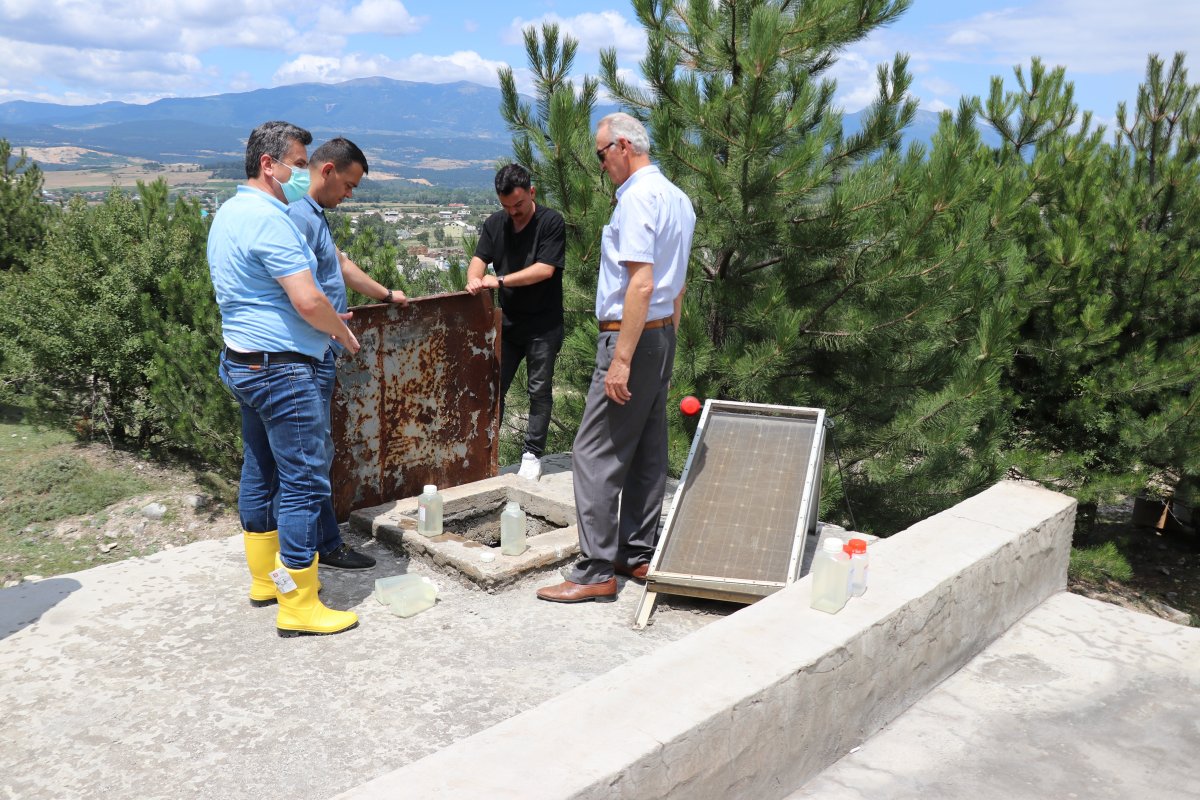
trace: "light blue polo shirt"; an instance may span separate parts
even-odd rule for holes
[[[303,198],[287,205],[287,213],[301,233],[317,258],[316,280],[323,292],[338,312],[345,313],[348,308],[347,293],[337,248],[322,208],[311,196],[305,194]]]
[[[628,262],[652,263],[654,282],[647,320],[661,319],[673,315],[675,300],[685,285],[696,217],[690,199],[661,173],[657,166],[649,165],[634,172],[616,191],[617,204],[603,232],[600,272],[597,285],[596,316],[601,321],[620,320],[629,279]]]
[[[236,195],[221,206],[214,218],[208,237],[207,253],[211,276],[222,319],[222,333],[225,344],[237,350],[247,351],[296,352],[323,359],[331,338],[304,321],[277,280],[307,269],[316,275],[317,261],[300,232],[288,216],[285,205],[274,197],[254,188],[243,185],[238,187]]]

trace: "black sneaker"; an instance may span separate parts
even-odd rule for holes
[[[321,555],[318,562],[320,566],[326,566],[338,569],[353,570],[359,570],[370,569],[376,565],[376,558],[360,553],[343,543],[338,548],[326,555]]]

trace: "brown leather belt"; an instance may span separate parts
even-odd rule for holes
[[[644,324],[643,330],[649,330],[663,328],[672,324],[673,318],[669,316],[661,319],[649,321]],[[621,326],[621,320],[615,320],[613,321],[599,321],[599,331],[604,332],[620,331]]]

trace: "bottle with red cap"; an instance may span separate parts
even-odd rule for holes
[[[859,538],[849,539],[844,547],[844,551],[850,559],[849,594],[854,597],[861,596],[865,593],[867,587],[868,571],[867,541]]]

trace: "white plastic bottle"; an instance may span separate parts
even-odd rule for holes
[[[811,567],[812,584],[811,607],[829,613],[835,613],[841,610],[847,602],[849,591],[849,577],[850,559],[843,550],[844,545],[841,539],[834,537],[828,537],[823,541],[821,550],[815,554]]]
[[[517,501],[509,501],[501,515],[501,551],[503,555],[514,556],[519,555],[527,549],[526,534],[526,515]]]
[[[418,533],[428,537],[434,537],[442,534],[442,522],[443,500],[437,489],[436,485],[425,485],[423,492],[418,498]]]
[[[849,541],[848,546],[850,553],[851,575],[850,594],[855,597],[862,596],[867,588],[869,564],[866,540],[856,538]]]

